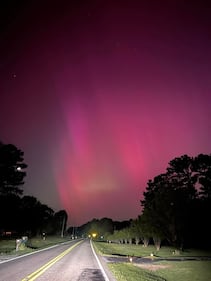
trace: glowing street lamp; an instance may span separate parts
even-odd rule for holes
[[[92,238],[96,238],[97,237],[97,233],[93,232],[95,233],[92,233]]]

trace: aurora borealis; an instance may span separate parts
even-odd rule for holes
[[[211,52],[210,19],[207,7],[188,6],[182,1],[128,1],[80,0],[76,1],[34,1],[22,1],[21,4],[8,5],[2,19],[1,38],[0,92],[1,96],[0,111],[0,123],[1,141],[14,144],[24,151],[25,161],[28,165],[26,182],[24,187],[25,193],[35,196],[41,201],[56,210],[67,209],[70,223],[79,225],[93,218],[109,217],[116,220],[122,220],[136,217],[141,213],[140,200],[148,180],[165,171],[169,161],[184,154],[194,156],[200,153],[210,153],[211,121]]]

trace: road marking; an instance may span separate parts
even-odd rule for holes
[[[41,267],[37,270],[32,273],[25,278],[20,281],[32,281],[39,277],[41,275],[49,268],[62,258],[66,255],[74,248],[79,244],[83,242],[81,241],[78,242],[63,252],[57,256]]]
[[[67,243],[71,243],[74,241],[70,240],[65,242],[64,242],[48,247],[43,249],[37,250],[33,252],[21,255],[16,257],[10,258],[9,258],[6,260],[4,260],[0,261],[0,264],[10,262],[10,261],[20,259],[27,256],[33,255],[40,252],[48,250],[52,248],[57,247],[60,245],[69,244]],[[76,239],[79,240],[83,240],[81,239]]]
[[[96,253],[92,244],[92,241],[90,240],[91,247],[94,255],[100,268],[102,273],[105,280],[105,281],[109,281],[109,279],[100,261]]]

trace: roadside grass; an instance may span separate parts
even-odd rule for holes
[[[146,270],[141,269],[132,265],[133,264],[123,263],[118,263],[116,264],[112,263],[108,265],[109,268],[114,275],[117,281],[156,281],[165,281],[165,279],[161,278],[154,274]]]
[[[5,239],[7,240],[0,240],[0,253],[2,254],[6,253],[4,254],[8,254],[14,250],[16,246],[16,244],[15,240],[11,240]]]
[[[16,239],[0,239],[0,255],[15,255],[13,254],[20,255],[32,252],[36,250],[44,248],[60,243],[68,241],[70,241],[70,238],[68,237],[62,237],[64,238],[57,236],[49,236],[44,240],[40,237],[36,237],[30,238],[27,242],[26,247],[21,247],[20,250],[16,251]]]
[[[39,249],[51,246],[57,244],[62,243],[68,241],[72,240],[71,239],[70,237],[64,237],[54,236],[50,236],[45,239],[45,240],[41,238],[37,237],[32,237],[34,238],[29,239],[28,244],[28,246],[35,249]]]
[[[115,277],[117,281],[177,281],[175,280],[182,281],[206,281],[211,280],[211,261],[183,261],[181,262],[164,262],[157,264],[158,269],[145,269],[135,265],[127,263],[109,263],[108,266],[111,271]],[[168,266],[164,269],[159,269],[159,265],[165,265]]]
[[[160,248],[159,252],[156,249],[153,245],[149,245],[148,247],[143,247],[142,245],[128,244],[108,243],[104,242],[100,242],[94,241],[94,246],[95,244],[98,250],[98,251],[104,255],[122,255],[126,256],[143,257],[152,257],[149,255],[153,254],[154,258],[161,257],[161,258],[184,257],[188,257],[195,256],[199,257],[202,256],[211,257],[211,251],[206,251],[194,249],[185,249],[184,251],[178,252],[175,253],[175,248],[173,247],[167,247],[165,246]]]
[[[211,261],[200,260],[200,257],[211,257],[211,252],[192,249],[186,250],[176,255],[173,255],[174,248],[170,247],[161,247],[160,251],[156,251],[154,246],[150,245],[146,248],[142,247],[142,245],[117,244],[113,243],[99,242],[94,241],[94,244],[97,251],[102,255],[106,255],[110,256],[119,255],[139,257],[152,259],[153,263],[146,263],[114,262],[109,262],[108,266],[115,277],[117,281],[176,281],[174,280],[182,281],[206,281],[211,280]],[[181,258],[177,261],[159,261],[159,258]],[[198,257],[198,260],[181,260],[186,257],[194,257]],[[149,255],[153,253],[153,258]]]

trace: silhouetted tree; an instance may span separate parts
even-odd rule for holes
[[[31,235],[41,234],[42,232],[46,232],[53,234],[60,231],[63,235],[66,228],[67,220],[67,214],[65,210],[61,210],[54,215],[54,211],[49,207],[47,205],[43,204],[33,196],[20,196],[24,193],[22,187],[24,183],[23,179],[26,175],[25,169],[27,166],[24,162],[24,153],[13,144],[4,144],[0,141],[0,231],[9,230],[13,230],[23,234],[27,233]]]
[[[63,237],[66,230],[68,216],[66,211],[65,210],[61,210],[57,212],[54,215],[54,224],[53,222],[54,228],[54,233],[61,235],[61,237]]]
[[[17,231],[18,227],[18,223],[20,215],[20,200],[21,202],[20,195],[23,193],[22,186],[24,184],[23,180],[26,174],[24,170],[27,166],[24,162],[23,156],[23,152],[15,146],[11,144],[4,144],[0,141],[0,230],[4,231],[7,230]]]
[[[113,233],[113,223],[112,219],[108,218],[103,218],[99,220],[99,225],[100,233],[99,231],[100,236],[103,236],[104,238],[105,235]]]
[[[21,214],[20,211],[21,200],[20,196],[13,194],[8,194],[7,196],[5,195],[3,196],[2,194],[0,197],[0,231],[5,232],[3,231],[8,231],[17,232],[19,229],[19,223]]]
[[[113,234],[114,230],[120,230],[130,226],[131,220],[129,221],[113,221],[112,219],[108,218],[103,218],[101,219],[94,219],[81,226],[77,227],[77,233],[82,236],[84,236],[84,237],[92,234],[93,233],[97,233],[97,237],[99,238],[100,237],[107,240],[109,236]],[[70,232],[71,234],[71,230],[70,228]]]
[[[209,155],[200,155],[194,158],[185,155],[170,161],[166,173],[155,177],[154,179],[148,181],[146,190],[144,193],[144,199],[140,202],[143,207],[143,212],[141,216],[144,221],[150,235],[155,238],[156,242],[160,238],[164,237],[172,244],[179,247],[183,247],[184,242],[191,244],[196,238],[200,239],[199,233],[206,230],[206,232],[208,223],[206,213],[209,209],[208,204],[210,196],[210,189],[211,176],[210,171],[211,163]],[[197,219],[197,215],[200,216],[200,224]],[[191,235],[194,239],[190,239]]]
[[[51,208],[44,204],[43,204],[34,197],[32,196],[24,196],[21,200],[21,207],[20,205],[21,213],[20,221],[19,223],[21,227],[22,232],[32,234],[30,235],[35,235],[40,234],[44,231],[45,231],[46,226],[53,216],[54,212]]]
[[[192,214],[193,214],[189,224],[189,239],[192,238],[191,240],[198,244],[196,246],[202,246],[206,248],[211,248],[211,241],[210,239],[211,235],[211,231],[209,225],[211,210],[211,155],[200,154],[194,158],[193,167],[197,181],[196,185],[198,192],[198,196],[193,205],[191,210]]]
[[[199,197],[205,199],[211,200],[211,155],[208,155],[200,154],[196,157],[195,158],[193,164],[193,169],[196,174],[199,186]]]
[[[130,227],[133,234],[133,238],[135,239],[135,243],[137,246],[140,242],[142,234],[141,228],[139,220],[140,220],[140,216],[136,219],[132,220],[131,225]]]
[[[28,166],[23,162],[24,160],[23,156],[25,154],[19,149],[15,146],[11,144],[4,144],[0,142],[0,195],[16,194],[19,195],[23,193],[23,191],[21,187],[24,183],[23,180],[26,175],[25,171],[23,170]]]

